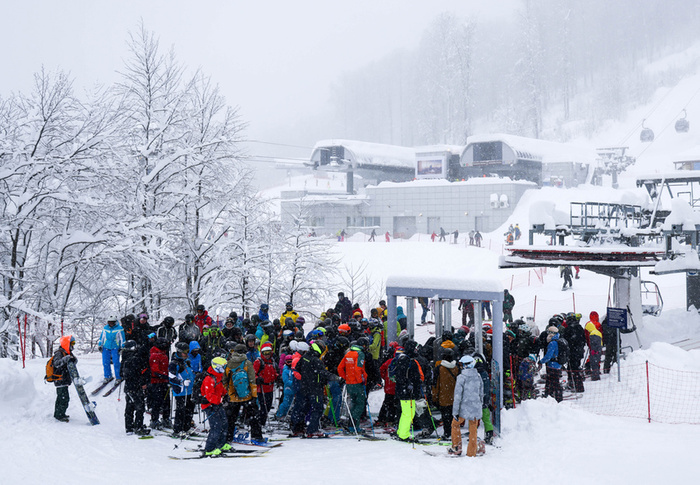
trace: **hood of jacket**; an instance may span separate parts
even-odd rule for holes
[[[189,345],[189,349],[190,353],[194,350],[196,349],[200,349],[201,348],[198,342],[196,341],[191,341]]]
[[[455,368],[456,366],[456,361],[452,361],[442,360],[440,361],[440,365],[446,368],[451,369]]]

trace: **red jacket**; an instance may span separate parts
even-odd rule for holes
[[[389,366],[392,360],[390,357],[380,368],[380,374],[384,382],[384,388],[385,394],[394,395],[395,393],[395,386],[396,386],[395,382],[390,380],[388,373]]]
[[[202,383],[201,392],[202,396],[208,401],[200,405],[203,410],[212,405],[219,405],[222,403],[223,397],[227,392],[225,387],[222,382],[223,374],[217,372],[210,366],[208,370],[208,374],[204,379]]]
[[[150,351],[150,355],[149,364],[151,377],[150,384],[169,383],[168,374],[168,357],[166,352],[154,346]]]
[[[266,393],[273,392],[274,387],[274,383],[278,376],[278,373],[275,365],[272,359],[266,360],[262,357],[259,358],[253,363],[257,380],[262,378],[263,384],[257,384],[257,388],[258,396],[261,392]]]
[[[195,316],[194,323],[199,327],[200,333],[202,332],[205,325],[210,326],[211,326],[213,322],[211,318],[211,317],[208,316],[208,312],[206,310],[202,315],[196,314]]]

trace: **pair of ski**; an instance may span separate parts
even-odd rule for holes
[[[103,390],[111,383],[115,380],[113,376],[104,380],[90,395],[95,396]],[[116,390],[118,389],[122,382],[122,380],[118,380],[101,396],[106,397],[112,394]]]
[[[187,456],[183,457],[175,456],[168,456],[169,459],[176,460],[193,460],[209,458],[213,459],[226,458],[253,458],[262,456],[269,450],[241,450],[233,449],[225,451],[218,455],[205,455],[203,448],[190,449],[186,448],[184,451],[192,453],[200,453],[196,456]]]
[[[267,438],[261,441],[257,440],[251,440],[249,437],[249,433],[240,433],[234,436],[232,442],[244,445],[251,446],[261,447],[266,448],[273,448],[277,447],[282,446],[283,443],[271,443]]]

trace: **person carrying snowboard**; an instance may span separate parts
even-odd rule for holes
[[[72,383],[72,379],[68,370],[67,365],[71,361],[77,364],[77,358],[73,353],[73,349],[75,345],[75,340],[71,335],[67,335],[59,339],[59,347],[53,356],[53,373],[55,380],[53,381],[55,385],[57,394],[54,409],[54,418],[59,421],[64,422],[69,422],[69,417],[66,413],[70,400],[69,387]]]

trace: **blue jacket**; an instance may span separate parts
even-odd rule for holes
[[[246,354],[247,359],[251,362],[255,362],[260,356],[260,352],[256,349],[252,350],[249,350]]]
[[[103,329],[97,345],[100,346],[105,350],[121,349],[125,341],[125,334],[122,326],[118,324],[111,328],[107,323]]]
[[[290,392],[295,393],[297,386],[297,379],[294,378],[293,373],[293,368],[289,365],[285,365],[282,374],[282,378],[284,385],[284,393]]]
[[[551,341],[549,342],[545,356],[541,360],[540,362],[547,365],[549,367],[556,369],[561,369],[561,365],[557,362],[558,352],[558,342],[559,336],[558,334],[554,334]]]
[[[192,354],[193,350],[198,349],[202,349],[197,341],[192,341],[189,345],[190,351],[188,355],[188,359],[190,363],[192,369],[195,374],[203,371],[202,362],[202,357],[199,353],[196,357]]]
[[[264,312],[261,310],[259,310],[258,315],[260,321],[265,321],[269,320],[269,316],[268,312]]]
[[[191,395],[192,393],[194,383],[195,375],[190,365],[189,361],[178,357],[175,354],[169,363],[168,370],[169,383],[171,384],[174,397],[175,396],[182,396]],[[188,386],[183,385],[185,381],[189,381]]]
[[[261,325],[259,323],[257,327],[255,333],[256,339],[261,340],[263,336],[265,333]]]

